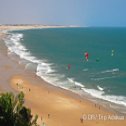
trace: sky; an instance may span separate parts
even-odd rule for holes
[[[117,27],[125,27],[126,25],[126,0],[0,0],[0,24],[35,24],[56,25],[65,25],[86,26],[93,26],[110,27],[108,26]]]

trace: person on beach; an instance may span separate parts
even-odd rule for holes
[[[31,91],[30,87],[29,89],[29,93]]]
[[[100,111],[100,107],[99,105],[99,109]]]
[[[96,105],[95,103],[95,107],[96,109]]]
[[[83,122],[83,117],[80,117],[80,120],[82,124]]]
[[[48,114],[48,118],[50,118],[50,114]]]
[[[42,115],[41,117],[41,122],[42,120]]]
[[[15,84],[18,86],[18,83]]]
[[[88,61],[89,56],[88,52],[85,52],[85,55],[84,53],[86,61]]]

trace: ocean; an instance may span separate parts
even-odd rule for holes
[[[87,27],[83,28],[56,28],[40,29],[26,30],[12,31],[8,32],[8,36],[5,41],[8,48],[8,54],[12,56],[17,55],[20,57],[19,64],[25,64],[25,69],[35,70],[36,75],[42,78],[46,81],[56,86],[61,87],[74,92],[80,93],[81,95],[86,94],[91,96],[91,97],[105,101],[121,111],[126,114],[126,28],[110,28],[112,27],[104,28]],[[88,62],[85,58],[85,52],[88,52],[89,57],[88,58]]]

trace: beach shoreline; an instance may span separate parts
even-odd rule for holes
[[[102,115],[106,115],[111,114],[109,115],[116,114],[109,111],[98,104],[97,105],[94,103],[85,99],[78,95],[69,91],[59,88],[49,84],[41,79],[33,73],[29,71],[24,70],[24,66],[23,65],[19,66],[18,62],[14,61],[11,61],[7,55],[7,49],[3,44],[4,51],[1,51],[0,57],[4,60],[0,63],[1,69],[2,70],[1,75],[4,74],[3,75],[3,76],[7,75],[7,77],[3,81],[1,76],[1,83],[5,83],[4,88],[3,87],[1,88],[2,84],[1,84],[0,88],[4,91],[11,91],[20,92],[21,90],[25,93],[26,105],[32,109],[33,114],[36,114],[35,113],[39,115],[39,122],[40,124],[42,120],[43,121],[48,125],[55,126],[61,125],[66,126],[79,126],[83,125],[83,124],[80,120],[83,114],[86,115],[90,114],[92,116],[100,114]],[[116,120],[105,120],[107,121],[102,120],[98,120],[94,118],[94,119],[89,121],[88,119],[84,121],[84,125],[90,126],[91,125],[96,126],[94,125],[105,126],[109,126],[113,125],[118,126],[126,124],[126,120]],[[26,29],[43,28],[55,28],[55,26],[42,26],[34,27],[28,26],[30,27],[24,26],[8,26],[2,27],[0,25],[0,29],[2,32],[8,30],[22,30]],[[5,34],[1,33],[0,36],[3,40],[4,35]],[[41,96],[44,99],[40,100]],[[8,84],[8,82],[10,84],[10,88]]]

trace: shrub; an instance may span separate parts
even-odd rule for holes
[[[36,115],[33,119],[32,113],[31,115],[31,111],[30,109],[25,107],[24,104],[24,95],[22,91],[21,93],[20,93],[16,96],[15,97],[13,93],[4,93],[0,95],[0,126],[38,126],[37,124],[37,120],[38,116]]]

